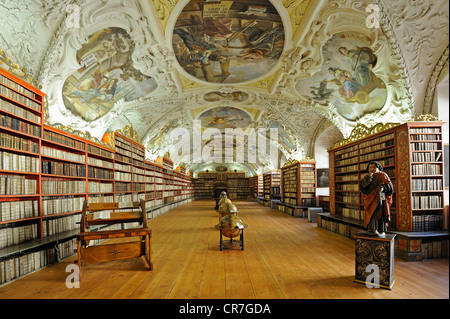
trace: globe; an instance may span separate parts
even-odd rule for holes
[[[218,203],[219,207],[218,211],[221,213],[225,213],[229,212],[229,208],[228,208],[230,204],[233,205],[230,199],[226,198],[222,198]]]
[[[232,238],[236,237],[240,235],[241,231],[244,227],[244,223],[243,222],[238,216],[234,214],[230,214],[225,216],[220,220],[219,225],[220,230],[223,236],[230,238]]]

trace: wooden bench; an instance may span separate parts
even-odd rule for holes
[[[89,203],[86,201],[84,202],[80,224],[80,232],[77,236],[77,263],[80,269],[80,276],[85,263],[94,263],[142,257],[149,271],[153,269],[151,258],[151,229],[148,228],[145,207],[145,203],[142,199],[138,202]],[[99,230],[89,231],[91,226],[110,225],[121,223],[133,223],[139,223],[140,228],[135,228],[112,230]],[[119,242],[108,244],[104,244],[93,246],[89,246],[90,240],[101,240],[122,238],[136,237],[140,240],[127,242]]]

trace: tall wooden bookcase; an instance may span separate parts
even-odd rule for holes
[[[228,196],[231,199],[249,199],[249,178],[246,178],[245,173],[238,172],[232,173],[234,172],[228,172],[230,173],[225,173],[225,177],[227,182]]]
[[[281,199],[281,189],[280,191],[281,183],[281,171],[279,170],[273,170],[263,174],[263,195],[265,200],[280,199]]]
[[[370,161],[376,160],[384,167],[384,171],[389,175],[394,186],[393,203],[391,207],[392,216],[389,229],[397,234],[396,243],[397,247],[396,252],[398,256],[408,260],[421,260],[424,255],[425,245],[431,242],[436,242],[436,246],[446,246],[448,242],[448,231],[443,229],[444,201],[444,159],[442,139],[442,129],[443,123],[429,116],[422,116],[402,125],[390,124],[379,124],[370,129],[363,126],[357,127],[349,139],[339,143],[329,151],[330,167],[330,216],[335,217],[334,221],[325,217],[331,223],[348,224],[349,228],[337,225],[338,232],[350,237],[363,226],[364,212],[359,187],[359,182],[367,172],[367,166]],[[441,247],[440,252],[434,252],[435,257],[441,257],[446,255],[445,249]]]
[[[42,125],[44,119],[43,114],[44,93],[0,68],[0,249],[13,245],[17,245],[27,241],[42,238],[43,227],[42,229],[41,184],[41,149],[43,132]]]
[[[315,162],[310,161],[306,162],[300,161],[301,162],[295,161],[284,166],[281,170],[281,186],[282,202],[285,204],[295,206],[315,206],[316,190],[316,167]]]
[[[95,142],[82,133],[73,133],[44,124],[44,94],[32,86],[0,68],[0,285],[4,283],[72,255],[76,246],[75,236],[79,231],[79,223],[83,203],[86,198],[91,202],[105,202],[138,200],[142,198],[146,200],[147,217],[151,211],[167,210],[175,204],[174,193],[173,165],[164,170],[162,165],[145,160],[145,148],[131,138],[119,132],[113,134],[114,146],[101,142]],[[183,201],[192,197],[192,180],[184,171],[179,176],[179,184],[185,189],[177,199]]]

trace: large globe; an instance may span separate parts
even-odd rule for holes
[[[230,212],[229,206],[230,208],[232,204],[234,206],[231,201],[230,199],[226,198],[222,198],[219,202],[219,210],[218,208],[219,213],[226,213]]]
[[[225,216],[220,220],[219,225],[220,230],[223,236],[230,238],[232,238],[236,237],[240,235],[241,231],[244,227],[244,223],[243,222],[238,216],[234,214],[230,214]]]

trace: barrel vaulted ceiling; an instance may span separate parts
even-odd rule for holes
[[[192,151],[185,158],[175,154],[181,144],[192,144],[194,130],[218,132],[206,136],[202,146],[219,142],[226,128],[261,131],[276,127],[278,134],[278,159],[282,163],[290,159],[314,158],[314,141],[333,131],[334,139],[346,138],[359,123],[370,126],[380,122],[404,122],[419,114],[431,113],[436,84],[448,73],[449,4],[447,0],[350,1],[346,0],[244,0],[225,1],[204,0],[2,0],[0,4],[0,65],[39,86],[47,95],[47,123],[85,132],[100,140],[104,134],[131,125],[147,148],[147,156],[150,160],[163,155],[171,156],[176,165],[183,163],[194,172],[224,164],[202,160]],[[249,161],[246,153],[246,160],[225,166],[252,174],[274,167],[270,159],[258,156],[255,162]],[[250,147],[235,139],[230,147]],[[182,140],[183,134],[190,134],[191,140]]]

